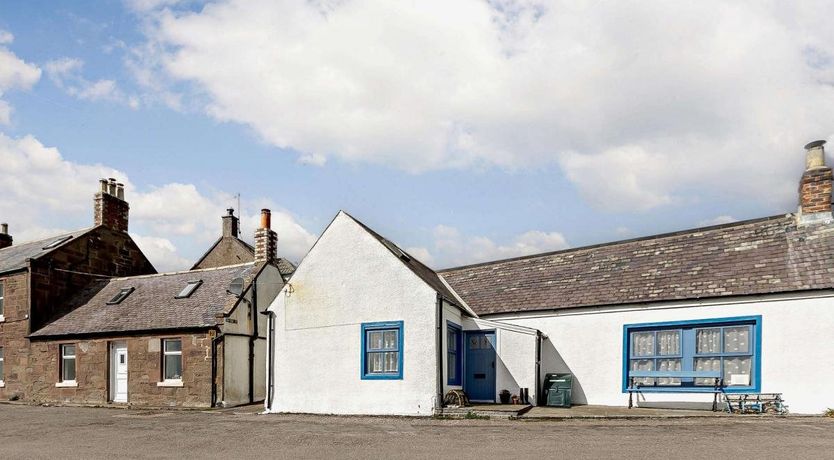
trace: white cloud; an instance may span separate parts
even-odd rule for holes
[[[1,45],[10,44],[14,38],[12,34],[4,30],[0,30],[0,124],[5,125],[10,123],[11,119],[12,107],[8,102],[2,99],[3,95],[10,90],[28,90],[39,81],[41,74],[41,70],[36,66],[26,62],[18,57],[6,47]]]
[[[10,231],[18,243],[46,237],[69,230],[92,226],[93,220],[92,210],[93,194],[97,191],[99,178],[115,177],[126,185],[126,197],[130,204],[130,232],[159,270],[187,269],[221,233],[221,218],[225,209],[233,200],[230,194],[221,191],[201,190],[194,185],[173,183],[146,189],[138,189],[123,172],[101,164],[78,164],[64,158],[56,148],[47,147],[31,136],[12,138],[0,132],[0,183],[4,184],[4,199],[0,201],[0,221],[10,223]],[[271,207],[273,211],[273,227],[279,235],[279,255],[297,262],[314,242],[315,236],[304,229],[291,214],[268,200],[262,199],[256,202],[259,207]],[[250,239],[255,230],[256,211],[242,214],[244,236]]]
[[[569,248],[569,244],[563,235],[558,232],[529,231],[516,236],[506,243],[500,244],[487,237],[464,235],[456,228],[438,224],[433,231],[433,250],[418,248],[413,253],[417,258],[422,260],[421,255],[428,255],[429,262],[423,261],[428,264],[439,263],[438,267],[456,266],[528,255]],[[426,251],[421,254],[420,250]]]
[[[44,67],[48,76],[53,83],[68,94],[81,100],[94,101],[108,101],[122,103],[134,109],[139,107],[139,99],[135,96],[128,96],[120,89],[114,80],[106,79],[101,79],[93,81],[87,80],[82,74],[84,63],[81,59],[65,57],[47,62]]]
[[[806,141],[834,134],[834,31],[826,22],[834,7],[827,2],[596,2],[479,0],[400,2],[377,0],[334,2],[220,0],[197,9],[172,6],[137,8],[146,25],[147,42],[134,49],[131,65],[139,80],[174,104],[197,104],[215,119],[248,125],[274,146],[294,148],[303,162],[323,165],[327,158],[383,164],[411,171],[491,165],[513,169],[558,164],[591,204],[605,209],[642,210],[689,203],[711,195],[788,206],[794,201],[796,175],[801,167],[801,147]],[[183,93],[181,82],[191,83],[193,91]]]

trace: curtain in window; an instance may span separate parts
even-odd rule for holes
[[[653,356],[655,353],[655,332],[634,332],[632,335],[632,356]],[[643,371],[648,369],[639,369]]]
[[[631,371],[654,371],[654,359],[649,359],[647,360],[631,360]],[[656,379],[648,377],[642,378],[635,378],[634,381],[635,383],[643,385],[654,385]]]
[[[658,359],[658,370],[661,371],[673,372],[676,371],[681,371],[681,359]],[[658,385],[680,385],[682,381],[678,378],[658,378]]]
[[[731,353],[745,353],[749,352],[749,326],[740,326],[738,327],[728,327],[724,328],[724,352]]]
[[[744,382],[737,383],[737,385],[745,386],[750,384],[751,357],[728,357],[724,359],[724,376],[726,385],[733,385],[733,375],[742,375],[747,376],[740,379]]]
[[[708,358],[695,358],[695,371],[721,371],[721,358],[717,357],[710,357]],[[714,378],[695,378],[695,385],[714,385]]]
[[[696,354],[706,354],[721,353],[721,328],[716,328],[714,329],[699,329],[696,333]]]
[[[658,353],[660,355],[680,355],[680,330],[670,330],[668,331],[657,331]]]

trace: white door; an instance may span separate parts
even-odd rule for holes
[[[112,344],[111,373],[111,398],[113,402],[126,403],[128,400],[128,360],[127,347],[124,342],[118,342]]]

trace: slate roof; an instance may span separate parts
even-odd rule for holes
[[[296,267],[293,263],[286,259],[277,256],[275,264],[281,274],[285,279],[295,271]],[[217,246],[225,237],[220,236],[197,261],[192,267],[192,270],[196,268]],[[255,248],[244,240],[235,237],[234,239],[244,247],[252,256],[252,260],[254,260],[254,256]]]
[[[410,270],[439,294],[448,301],[457,305],[460,303],[457,296],[450,290],[436,272],[400,248],[395,244],[382,236],[363,223],[347,213],[344,213],[353,220],[387,248]],[[399,251],[407,256],[407,260],[399,256],[396,251]]]
[[[27,259],[35,259],[48,253],[91,231],[94,227],[83,229],[35,241],[20,244],[16,244],[6,248],[0,249],[0,274],[24,269],[28,266]],[[53,248],[46,249],[46,246],[65,237],[70,237],[67,241]]]
[[[235,296],[227,292],[231,281],[238,277],[243,277],[247,284],[256,274],[257,266],[253,263],[231,266],[189,271],[103,280],[94,284],[74,298],[69,304],[78,307],[32,334],[31,337],[63,336],[178,329],[207,328],[217,325],[216,315],[226,312],[238,301]],[[194,280],[204,281],[189,298],[175,299],[188,282]],[[113,305],[107,304],[122,288],[132,288],[136,289],[120,303]]]
[[[795,215],[782,215],[613,243],[566,250],[443,270],[439,272],[468,305],[479,315],[622,304],[707,298],[724,296],[757,295],[796,291],[834,288],[834,224],[820,224],[797,228]]]

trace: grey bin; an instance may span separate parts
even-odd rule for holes
[[[571,407],[572,397],[572,374],[568,373],[549,373],[545,375],[543,390],[543,394],[545,398],[545,405],[553,407]]]

